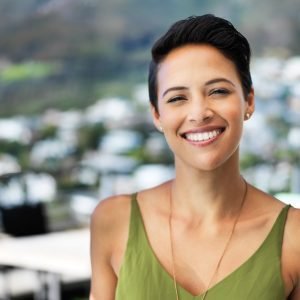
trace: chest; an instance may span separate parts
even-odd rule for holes
[[[180,300],[200,299],[199,297],[205,290],[210,289],[205,299],[251,299],[280,300],[284,299],[284,283],[281,277],[280,267],[281,263],[279,255],[265,251],[264,247],[260,247],[256,252],[249,257],[243,256],[246,261],[241,258],[239,242],[234,244],[224,259],[216,276],[210,286],[206,286],[214,271],[211,265],[216,265],[215,257],[220,253],[216,249],[219,241],[212,241],[213,245],[203,247],[199,247],[186,239],[187,244],[183,246],[177,245],[177,250],[175,254],[176,280]],[[164,243],[162,239],[156,237],[156,243],[160,240],[161,244],[151,244],[146,235],[141,237],[139,241],[127,248],[122,267],[120,271],[117,290],[117,299],[176,299],[172,269],[172,262],[170,255],[168,243]]]
[[[135,229],[131,228],[126,248],[118,250],[119,264],[118,272],[120,285],[124,278],[133,277],[139,274],[135,280],[145,280],[144,285],[150,280],[166,284],[174,293],[174,285],[173,270],[175,266],[176,282],[180,291],[188,297],[183,299],[191,299],[207,290],[213,291],[230,286],[229,290],[235,290],[234,298],[241,289],[244,293],[248,289],[248,294],[254,299],[284,299],[282,298],[267,298],[253,297],[253,287],[249,282],[249,278],[269,286],[273,284],[277,295],[282,294],[286,291],[287,296],[291,289],[289,270],[282,262],[280,232],[274,222],[260,221],[251,225],[249,231],[249,224],[242,224],[237,228],[228,244],[229,231],[226,227],[220,235],[201,234],[196,230],[185,231],[181,228],[177,228],[172,234],[173,250],[173,256],[171,249],[170,231],[167,222],[154,222],[146,218],[140,220]],[[236,280],[244,284],[235,285]],[[160,299],[172,299],[170,298],[156,298]]]
[[[269,245],[272,242],[269,236],[270,227],[260,222],[249,230],[248,225],[244,224],[237,227],[233,233],[231,224],[228,224],[217,234],[208,231],[204,233],[200,230],[185,230],[178,227],[174,227],[171,236],[169,230],[158,230],[153,227],[146,232],[146,238],[151,252],[163,270],[173,278],[173,272],[175,271],[176,282],[193,295],[198,295],[215,285],[219,283],[236,272],[241,270],[249,265],[254,265],[263,261],[268,257],[268,264],[281,276],[280,269],[281,260],[279,250]]]

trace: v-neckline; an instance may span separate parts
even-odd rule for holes
[[[258,247],[244,262],[231,272],[222,279],[209,288],[207,291],[204,291],[199,294],[195,295],[189,291],[184,287],[176,280],[176,284],[179,289],[180,290],[189,295],[189,297],[196,298],[201,298],[205,292],[211,293],[210,292],[226,282],[237,273],[239,272],[253,260],[255,259],[257,255],[261,252],[264,246],[272,235],[272,233],[275,229],[280,217],[283,213],[290,205],[285,205],[278,214],[270,230],[267,235],[262,242]],[[144,236],[147,243],[148,248],[152,258],[159,267],[159,268],[166,276],[166,278],[174,284],[174,280],[172,275],[167,271],[158,258],[151,245],[146,229],[144,221],[139,204],[136,197],[135,199],[139,215],[142,225]]]

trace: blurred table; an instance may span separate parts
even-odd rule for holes
[[[60,282],[62,276],[69,276],[75,279],[88,280],[91,272],[90,268],[89,249],[90,241],[89,229],[84,229],[74,230],[27,237],[20,237],[16,238],[10,237],[5,237],[0,239],[0,265],[36,270],[42,274],[44,279],[48,286],[47,295],[42,295],[40,299],[60,300]]]

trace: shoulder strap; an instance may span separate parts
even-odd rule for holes
[[[136,251],[137,248],[143,247],[147,247],[148,243],[147,239],[144,225],[140,209],[138,204],[137,197],[137,193],[133,193],[131,199],[131,211],[130,218],[129,233],[127,245],[127,248],[135,248]]]
[[[274,224],[267,237],[263,244],[268,245],[269,252],[271,248],[279,259],[280,258],[281,258],[282,249],[282,245],[284,233],[285,225],[290,205],[285,205],[282,209],[274,223]],[[273,246],[274,247],[269,247],[269,246]]]
[[[284,234],[285,226],[289,209],[292,206],[290,205],[286,205],[282,210],[279,216],[277,221],[278,223],[278,244],[279,254],[281,258],[282,250],[282,246]]]
[[[144,258],[145,253],[144,248],[144,243],[145,235],[143,232],[143,226],[142,217],[139,208],[137,200],[137,193],[131,195],[131,208],[129,224],[129,230],[127,244],[123,261],[121,267],[118,279],[115,300],[131,299],[133,300],[142,298],[136,295],[143,292],[143,284],[140,282],[143,275],[147,269],[147,265],[145,265],[146,260]]]

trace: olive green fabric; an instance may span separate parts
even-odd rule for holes
[[[207,300],[274,300],[281,300],[285,299],[284,286],[281,274],[281,252],[283,235],[286,218],[289,206],[285,206],[282,210],[275,222],[270,232],[259,248],[250,258],[234,271],[218,283],[210,288],[205,298]],[[116,291],[116,300],[176,300],[174,285],[172,277],[162,266],[155,255],[149,243],[145,230],[140,210],[136,199],[136,195],[133,195],[131,206],[131,212],[129,234],[124,260],[121,268]],[[178,283],[179,300],[190,300],[201,299],[201,295],[195,296],[182,287]]]

